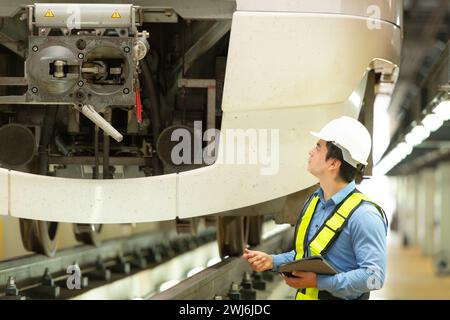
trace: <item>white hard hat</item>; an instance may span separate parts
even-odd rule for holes
[[[367,161],[370,154],[371,146],[371,138],[370,134],[364,125],[355,119],[347,116],[342,116],[342,117],[332,120],[322,128],[320,132],[311,132],[312,135],[320,139],[333,143],[342,150],[344,160],[354,167],[356,168],[358,164],[367,165]]]

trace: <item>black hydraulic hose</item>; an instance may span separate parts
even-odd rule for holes
[[[110,141],[110,138],[108,134],[104,133],[103,136],[103,179],[112,179],[109,163]]]
[[[98,179],[99,177],[99,128],[96,124],[95,126],[94,131],[94,150],[95,162],[93,174],[93,179]]]
[[[39,148],[39,173],[42,175],[48,175],[48,147],[51,142],[54,135],[55,126],[57,113],[58,111],[58,106],[47,106],[45,111],[42,131],[41,138],[41,142]]]
[[[144,78],[146,93],[150,100],[148,101],[147,105],[143,104],[150,113],[152,124],[152,132],[157,134],[154,136],[155,142],[161,132],[161,126],[160,109],[158,97],[154,80],[148,63],[145,59],[141,60],[142,73]]]
[[[153,146],[156,147],[156,143],[159,136],[161,132],[161,127],[160,108],[159,104],[154,80],[152,76],[148,62],[145,59],[141,60],[141,65],[142,73],[144,78],[145,86],[144,88],[148,90],[146,95],[150,98],[146,98],[142,101],[144,108],[148,111],[151,121],[153,141]],[[163,174],[163,167],[161,161],[158,156],[156,152],[153,152],[152,157],[153,175],[159,175]]]
[[[153,119],[157,119],[157,115],[155,115],[155,107],[152,107],[153,104],[146,97],[143,101],[143,105],[150,113],[150,117],[152,120],[152,134],[154,138],[154,142],[153,147],[156,148],[156,140],[160,133],[158,130],[159,130],[159,126],[156,126]],[[163,173],[163,169],[162,164],[157,153],[153,149],[152,159],[153,175],[162,175]]]
[[[111,179],[113,178],[110,171],[110,161],[109,157],[110,153],[110,136],[105,132],[103,132],[103,179]],[[104,117],[107,122],[111,123],[112,119],[112,110],[108,110],[104,113]]]
[[[48,150],[49,144],[53,142],[55,138],[55,129],[56,119],[59,107],[60,106],[46,106],[44,117],[43,126],[41,136],[41,141],[39,147],[39,174],[44,175],[48,175],[48,164],[49,166]],[[53,242],[56,236],[58,229],[58,222],[35,221],[37,222],[32,224],[35,232],[39,225],[47,231],[43,238],[50,237],[50,242]],[[39,243],[39,247],[42,247],[39,250],[49,256],[51,255],[51,244],[44,242],[48,240],[41,240],[42,242]]]

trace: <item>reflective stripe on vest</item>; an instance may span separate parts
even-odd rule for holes
[[[314,196],[307,207],[298,227],[296,238],[296,253],[295,260],[306,257],[306,247],[310,249],[311,256],[320,255],[324,255],[336,241],[347,221],[363,200],[374,205],[382,216],[383,220],[387,220],[383,212],[380,207],[371,201],[366,196],[357,191],[350,194],[337,209],[329,217],[314,236],[311,242],[306,244],[308,229],[319,200],[319,196]],[[307,288],[302,290],[298,290],[296,296],[296,300],[317,300],[319,292],[318,288]]]

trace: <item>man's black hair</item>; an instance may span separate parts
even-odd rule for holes
[[[339,171],[339,175],[343,180],[347,182],[351,182],[353,180],[357,177],[358,173],[361,173],[361,170],[354,167],[344,160],[343,157],[342,150],[335,145],[331,142],[327,141],[326,143],[327,149],[326,160],[332,159],[336,159],[340,161],[341,165]]]

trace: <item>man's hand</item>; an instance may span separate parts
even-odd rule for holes
[[[244,259],[247,259],[250,264],[251,268],[255,271],[259,272],[267,270],[273,269],[273,260],[272,256],[260,251],[256,251],[245,249],[245,252],[243,256]]]
[[[292,272],[293,277],[288,277],[283,275],[283,278],[285,281],[288,286],[298,289],[309,288],[316,288],[317,286],[317,277],[316,273],[310,272],[303,272],[296,271]]]

